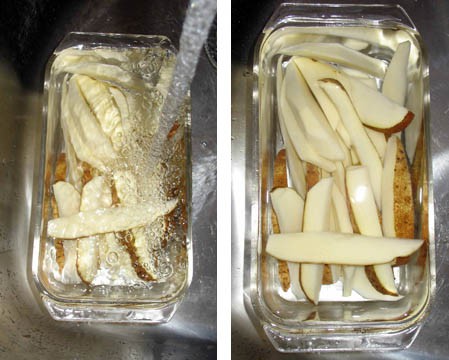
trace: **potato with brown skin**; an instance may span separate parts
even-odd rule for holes
[[[306,190],[308,191],[317,183],[318,183],[321,178],[321,173],[320,168],[315,165],[308,162],[306,162]]]
[[[278,152],[274,162],[273,173],[273,184],[272,188],[275,189],[279,187],[288,187],[287,174],[286,151],[287,150],[283,149]],[[281,285],[283,291],[287,291],[290,286],[290,278],[288,266],[286,261],[280,260],[278,262],[278,274]],[[275,233],[280,233],[280,231],[276,215],[273,209],[271,212],[271,219],[273,231]]]
[[[67,169],[66,157],[65,153],[60,153],[56,161],[55,171],[54,178],[54,183],[61,181],[65,181],[66,177]],[[56,261],[58,265],[59,272],[61,273],[64,267],[65,261],[65,257],[63,244],[63,240],[59,239],[55,239],[55,251]],[[53,194],[51,197],[51,202],[53,213],[53,218],[58,218],[59,214],[55,197]]]
[[[414,204],[412,192],[411,174],[410,173],[407,159],[404,148],[400,140],[397,138],[397,155],[394,173],[394,199],[395,197],[394,206],[396,238],[414,238]],[[399,265],[407,263],[410,258],[406,257],[396,259],[396,264]]]
[[[307,192],[317,183],[318,183],[321,178],[321,169],[315,165],[308,162],[305,163],[306,169],[306,186]],[[335,282],[332,275],[332,272],[329,265],[325,264],[324,267],[322,284],[325,285],[333,284]]]

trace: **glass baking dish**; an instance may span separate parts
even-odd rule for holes
[[[189,286],[192,278],[191,205],[190,99],[187,98],[175,125],[169,135],[172,152],[157,164],[148,164],[152,136],[157,132],[157,121],[170,81],[176,58],[176,50],[168,38],[160,36],[90,33],[70,33],[60,43],[47,64],[44,87],[42,146],[40,150],[40,170],[37,191],[34,196],[34,213],[32,270],[35,283],[45,306],[54,319],[70,321],[131,322],[160,323],[169,321],[177,309]],[[69,239],[60,235],[50,236],[48,232],[51,221],[63,220],[78,211],[83,214],[81,225],[91,216],[94,231],[99,230],[98,234],[73,236]],[[146,219],[134,228],[94,229],[101,222],[95,216],[106,208],[135,209],[126,227],[130,227],[135,217],[143,214]],[[61,196],[78,198],[74,211],[62,213]],[[55,185],[58,181],[71,191],[57,197]],[[124,218],[122,214],[108,219],[112,226]],[[160,212],[158,205],[169,203],[173,205]],[[105,138],[106,147],[96,142]],[[150,219],[151,207],[157,210]],[[99,127],[101,135],[94,133]],[[147,204],[141,209],[138,204]],[[88,109],[83,114],[80,109]]]
[[[277,350],[283,352],[365,351],[402,349],[409,347],[417,335],[433,300],[435,283],[434,232],[431,160],[429,145],[429,84],[427,59],[421,38],[410,18],[399,5],[355,5],[299,4],[286,3],[280,5],[266,24],[255,47],[253,65],[252,112],[248,141],[246,187],[247,197],[246,240],[244,284],[245,306],[253,322],[260,327]],[[291,288],[284,290],[278,276],[278,261],[265,252],[268,235],[273,232],[270,198],[273,181],[274,162],[277,152],[285,147],[278,121],[277,86],[277,72],[280,66],[289,60],[294,47],[306,43],[338,43],[361,51],[383,62],[386,68],[398,44],[409,40],[411,45],[408,69],[409,89],[406,106],[414,111],[415,118],[401,136],[408,154],[414,181],[415,238],[426,239],[426,245],[420,251],[421,261],[414,257],[404,265],[394,267],[395,284],[402,298],[396,301],[367,300],[352,292],[350,297],[343,297],[341,279],[334,284],[322,286],[318,306],[295,296]],[[290,173],[288,181],[290,187],[293,183]],[[377,87],[382,81],[376,78]]]

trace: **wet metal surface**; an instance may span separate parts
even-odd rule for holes
[[[449,228],[448,224],[449,212],[449,74],[447,70],[449,65],[449,3],[441,1],[383,1],[382,3],[400,3],[412,19],[422,36],[428,53],[430,67],[431,125],[431,147],[434,183],[436,259],[437,278],[436,297],[433,308],[420,333],[410,349],[400,352],[364,354],[339,354],[338,358],[363,359],[446,359],[449,355],[448,326],[449,318]],[[252,80],[248,65],[257,37],[279,1],[267,1],[262,5],[254,1],[233,1],[232,20],[232,178],[232,342],[233,359],[259,358],[270,359],[293,359],[299,356],[277,353],[268,341],[257,333],[246,312],[243,303],[243,281],[245,189],[245,146],[247,134],[246,129],[247,104],[250,103],[248,87]],[[335,358],[335,355],[320,355],[319,358]],[[301,358],[318,358],[317,355],[302,356]],[[340,3],[337,1],[325,1],[325,3]],[[375,1],[363,1],[364,3],[379,3]],[[361,1],[353,1],[350,3],[362,3]]]
[[[0,359],[151,359],[155,358],[180,359],[214,358],[216,351],[216,113],[216,72],[203,51],[192,87],[193,232],[194,269],[193,281],[185,299],[170,323],[158,326],[74,323],[65,323],[52,320],[33,293],[34,286],[30,281],[28,235],[33,181],[35,175],[35,162],[41,134],[42,83],[45,63],[58,42],[70,31],[88,31],[166,35],[177,45],[187,1],[70,1],[64,2],[31,0],[12,6],[13,1],[3,1],[0,5],[0,285]]]

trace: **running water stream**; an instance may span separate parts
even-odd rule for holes
[[[161,157],[165,158],[171,154],[163,154],[164,148],[170,153],[170,147],[165,145],[168,134],[178,116],[179,110],[186,97],[192,81],[198,61],[202,47],[207,38],[210,26],[214,19],[216,11],[216,0],[191,0],[186,15],[180,40],[180,45],[175,68],[171,82],[162,110],[159,125],[159,129],[155,135],[153,141],[150,163],[156,164],[160,162]]]

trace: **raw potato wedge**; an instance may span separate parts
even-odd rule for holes
[[[283,149],[278,152],[274,162],[273,181],[273,188],[284,188],[288,186],[287,179],[286,149]],[[281,285],[283,291],[287,291],[290,287],[290,280],[289,269],[286,261],[278,261],[278,274]],[[274,233],[279,233],[281,232],[275,210],[271,211],[271,218],[273,230]],[[272,203],[273,205],[273,198]]]
[[[333,67],[327,64],[323,64],[310,59],[295,57],[294,61],[302,73],[308,72],[315,73],[315,76],[321,79],[329,79],[338,82],[344,89],[347,93],[363,124],[379,131],[389,134],[403,130],[413,120],[413,114],[404,107],[395,103],[375,89],[373,89],[358,79],[343,74]],[[343,120],[341,112],[339,117]]]
[[[59,181],[53,185],[53,192],[58,209],[59,216],[69,216],[78,213],[80,208],[80,202],[81,198],[80,195],[73,185],[64,181]],[[56,256],[61,256],[62,251],[63,260],[61,272],[61,282],[68,284],[74,284],[82,282],[78,275],[76,265],[76,242],[70,241],[65,241],[60,240],[60,245],[58,245]]]
[[[410,52],[410,42],[406,41],[399,44],[394,55],[393,56],[387,69],[382,86],[382,93],[390,99],[400,105],[404,105],[406,97],[408,86],[407,70]]]
[[[326,231],[329,229],[330,217],[331,195],[333,183],[333,178],[326,178],[319,181],[307,194],[304,211],[303,229],[304,233],[314,231]],[[318,302],[323,276],[323,272],[324,268],[321,261],[317,263],[310,262],[307,264],[303,264],[303,261],[295,261],[301,263],[300,268],[300,281],[302,289],[308,300],[315,304],[319,303]],[[267,246],[267,252],[271,254],[269,248],[270,237]]]
[[[332,207],[333,207],[337,225],[336,227],[340,232],[349,234],[353,232],[353,228],[350,217],[349,209],[347,200],[342,193],[335,183],[332,190]],[[353,278],[355,271],[355,267],[346,265],[342,267],[343,277],[343,296],[350,296],[352,291]],[[344,190],[346,194],[346,190],[344,189]]]
[[[381,202],[382,165],[382,164],[376,150],[366,133],[357,113],[352,105],[348,96],[344,90],[338,85],[332,82],[321,82],[321,85],[332,100],[339,111],[345,126],[349,133],[356,152],[361,162],[361,164],[366,166],[369,174],[370,182],[377,206],[380,210]]]
[[[383,78],[385,70],[385,65],[379,60],[337,43],[306,43],[286,48],[281,51],[283,55],[298,56],[323,60],[360,70],[368,73],[374,76]]]
[[[146,281],[151,281],[157,279],[155,272],[152,267],[153,261],[151,254],[148,250],[148,238],[144,227],[134,227],[125,231],[121,231],[116,233],[118,239],[124,247],[125,246],[131,258],[132,264],[137,275],[142,279]],[[134,175],[128,171],[118,171],[114,173],[114,187],[116,190],[118,201],[125,206],[134,206],[138,204],[137,181]],[[160,216],[156,216],[154,220],[155,220]]]
[[[54,180],[54,184],[60,181],[65,181],[66,177],[67,170],[66,157],[65,153],[60,153],[56,161]],[[64,253],[63,241],[60,239],[55,239],[56,261],[58,265],[60,274],[64,267],[65,260]],[[53,218],[59,217],[59,213],[58,208],[54,194],[51,199],[52,203],[53,214]]]
[[[385,137],[385,134],[372,129],[365,126],[365,130],[367,134],[374,146],[379,156],[379,158],[383,161],[385,153],[387,141]]]
[[[273,234],[269,236],[266,249],[267,253],[279,259],[302,263],[307,263],[312,265],[325,263],[332,264],[355,265],[369,265],[389,263],[398,257],[408,256],[418,250],[423,243],[423,240],[413,239],[403,239],[368,236],[355,234],[328,232],[300,232],[302,233],[278,234]]]
[[[282,86],[280,95],[278,97],[278,105],[280,125],[284,140],[288,136],[291,141],[298,156],[300,158],[304,161],[310,162],[329,171],[334,171],[335,167],[334,163],[318,154],[310,144],[305,135],[304,132],[298,124],[292,111],[288,103],[285,98],[285,80]]]
[[[365,267],[361,266],[356,266],[355,268],[353,280],[352,285],[353,290],[363,297],[367,299],[373,300],[392,301],[396,301],[400,300],[403,296],[396,296],[386,295],[376,290],[376,289],[372,284],[367,276],[365,271]]]
[[[301,231],[304,205],[304,201],[296,192],[296,191],[290,188],[277,188],[272,191],[270,195],[273,208],[272,218],[277,222],[273,224],[278,224],[278,230],[273,225],[273,233],[288,233]],[[278,266],[278,271],[283,290],[287,291],[290,286],[289,265],[283,261],[279,261]]]
[[[301,73],[298,69],[294,62],[291,61],[287,66],[284,81],[284,92],[285,98],[291,109],[299,126],[303,128],[306,138],[310,144],[318,154],[327,159],[336,161],[344,159],[344,155],[341,149],[335,133],[332,129],[308,87]]]
[[[382,229],[379,221],[375,221],[378,219],[378,213],[371,188],[368,173],[366,167],[361,166],[349,167],[346,174],[348,194],[357,225],[361,234],[371,236],[382,236]],[[379,264],[371,268],[367,267],[367,274],[374,286],[382,292],[391,295],[397,295],[397,291],[395,285],[393,273],[390,264]]]
[[[77,153],[79,159],[87,162],[98,169],[103,170],[106,165],[110,164],[118,158],[110,140],[103,131],[98,121],[92,112],[82,94],[77,81],[78,76],[74,75],[69,82],[68,95],[68,105],[69,111],[73,120],[69,127],[71,135],[76,128],[83,147],[92,154],[94,158],[98,159],[100,164],[92,163],[90,158],[83,158]]]
[[[278,101],[277,105],[277,109],[278,117],[285,148],[288,166],[288,172],[292,182],[293,186],[301,197],[305,198],[306,192],[306,184],[304,171],[301,160],[295,150],[291,140],[281,120],[281,115],[280,104]],[[282,68],[283,56],[280,56],[277,64],[276,81],[276,93],[278,100],[281,95],[283,80],[283,70]]]
[[[322,176],[322,170],[316,166],[310,163],[306,162],[305,164],[306,172],[306,187],[308,192],[312,188],[319,182],[322,177],[329,177],[329,175],[325,176]],[[333,276],[333,272],[329,265],[325,264],[323,269],[323,273],[322,284],[327,285],[334,283]]]
[[[410,238],[414,236],[414,205],[412,191],[411,177],[404,148],[400,140],[396,137],[389,137],[384,163],[383,180],[382,187],[383,191],[382,198],[382,227],[384,235],[389,237]],[[409,260],[406,258],[397,260],[396,264],[401,264],[405,263]]]
[[[100,241],[104,241],[104,239],[100,238],[102,235],[89,234],[88,236],[81,238],[77,240],[77,259],[76,263],[78,274],[84,283],[89,284],[93,281],[99,268],[100,262],[98,242]],[[98,175],[88,182],[83,188],[81,199],[80,211],[94,211],[103,208],[109,208],[112,204],[112,196],[111,191],[104,177]]]
[[[97,234],[122,231],[148,225],[158,217],[169,213],[177,206],[177,199],[167,201],[163,204],[143,203],[133,206],[127,206],[112,208],[105,208],[96,210],[84,211],[71,216],[50,220],[48,224],[48,235],[54,237],[66,239],[75,239],[80,237],[89,236]]]
[[[76,77],[78,85],[86,101],[98,120],[104,133],[110,138],[115,151],[119,151],[123,144],[123,132],[121,115],[111,94],[107,86],[102,83],[87,76],[80,75]]]
[[[310,163],[306,162],[305,166],[306,168],[306,186],[307,192],[314,186],[318,183],[321,178],[321,173],[320,168],[317,167],[317,166]]]

